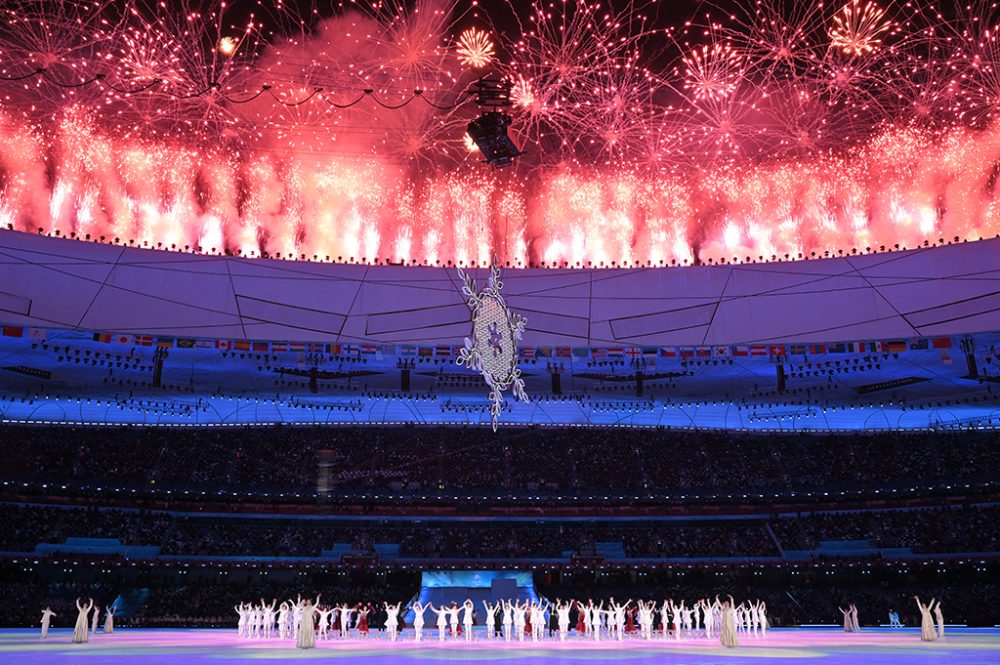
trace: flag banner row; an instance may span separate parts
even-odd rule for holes
[[[564,346],[523,346],[518,349],[518,357],[522,360],[561,362],[574,359],[650,364],[662,359],[702,360],[716,358],[814,356],[834,354],[900,353],[913,350],[948,349],[954,347],[951,337],[923,338],[825,343],[770,344],[711,346],[576,347]],[[105,344],[160,348],[211,349],[249,353],[311,353],[358,358],[396,356],[426,360],[458,357],[462,344],[425,345],[359,343],[335,343],[189,338],[105,332],[93,332],[92,341]],[[50,330],[43,328],[3,325],[0,330],[3,337],[27,338],[40,341],[63,337],[68,331]],[[83,338],[85,334],[72,331]]]

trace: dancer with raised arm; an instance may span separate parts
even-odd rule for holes
[[[114,632],[113,607],[108,606],[105,611],[106,616],[104,626],[104,634],[113,634]]]
[[[842,612],[843,618],[843,631],[849,633],[854,632],[853,625],[853,619],[851,611],[849,606],[847,610],[839,607],[837,608]]]
[[[858,616],[858,610],[856,606],[852,603],[850,606],[851,620],[854,633],[855,632],[860,632],[860,628]]]
[[[462,621],[464,636],[466,642],[471,642],[473,634],[474,614],[474,606],[471,600],[467,599],[461,607],[462,611]]]
[[[564,604],[557,604],[555,607],[558,619],[558,625],[559,641],[566,642],[570,620],[569,614],[572,607],[572,601],[568,601]]]
[[[944,620],[940,601],[937,601],[934,605],[933,612],[936,620],[938,640],[944,638]]]
[[[722,645],[728,648],[735,648],[739,643],[736,628],[736,612],[733,598],[730,594],[727,601],[723,601],[721,609],[722,615],[722,623],[720,635],[720,641]]]
[[[512,607],[514,618],[514,629],[519,642],[523,642],[525,637],[526,613],[528,608],[527,601],[523,605],[515,601]]]
[[[414,618],[415,642],[421,642],[422,638],[422,633],[425,622],[424,613],[427,608],[418,601],[413,603],[411,607],[414,613]]]
[[[81,605],[79,597],[76,601],[76,606],[78,610],[78,617],[76,623],[72,640],[75,643],[85,643],[89,641],[88,626],[88,616],[94,605],[92,599],[89,599],[88,604]]]
[[[297,648],[302,649],[310,649],[315,647],[315,613],[320,601],[320,595],[316,595],[315,606],[309,598],[299,602],[302,612],[302,617],[297,639],[296,644]]]
[[[482,602],[486,611],[486,636],[488,640],[495,638],[496,622],[496,616],[499,605],[499,603],[492,605],[485,601]]]
[[[286,602],[282,602],[279,608],[277,616],[279,639],[284,640],[288,638],[290,632],[289,627],[289,607]]]
[[[51,618],[58,615],[47,606],[42,612],[41,625],[41,639],[46,639],[50,624]]]
[[[513,608],[509,600],[501,601],[502,607],[502,623],[504,638],[505,642],[510,642],[512,638]]]
[[[400,603],[393,605],[386,603],[383,605],[387,615],[385,626],[391,642],[395,642],[398,636],[399,620],[399,615],[402,604]]]
[[[919,597],[913,596],[918,606],[921,616],[921,640],[930,642],[937,641],[938,637],[933,618],[931,614],[931,608],[936,603],[933,598],[927,606],[921,603]]]
[[[448,623],[449,610],[445,607],[435,608],[432,603],[428,603],[426,607],[427,607],[437,614],[437,620],[436,624],[438,629],[439,641],[445,641],[445,635]]]
[[[96,636],[99,617],[100,608],[94,604],[92,611],[90,632]]]

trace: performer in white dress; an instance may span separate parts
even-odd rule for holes
[[[856,606],[852,603],[850,606],[851,619],[854,632],[860,632],[860,628],[858,616],[858,610]]]
[[[492,605],[485,601],[482,602],[486,611],[486,621],[487,639],[490,640],[495,637],[497,613],[499,607],[499,603]]]
[[[464,636],[466,642],[471,642],[472,638],[474,618],[474,606],[471,600],[467,599],[462,606],[462,620]]]
[[[424,614],[427,607],[416,601],[412,606],[412,609],[414,613],[414,619],[415,641],[419,643],[422,639],[422,631],[425,623]]]
[[[398,617],[401,607],[401,603],[397,603],[396,605],[390,605],[385,602],[384,607],[387,614],[387,618],[385,624],[386,629],[391,641],[397,641],[399,621]]]
[[[728,648],[733,648],[739,645],[736,627],[736,618],[733,598],[729,595],[729,600],[722,603],[722,624],[720,637],[720,641],[722,645]]]
[[[289,607],[288,602],[282,602],[278,610],[277,618],[279,639],[284,640],[288,638],[290,634]]]
[[[99,614],[100,608],[94,604],[92,611],[90,632],[96,635],[99,618]]]
[[[445,607],[435,608],[432,603],[428,603],[426,607],[432,610],[437,616],[436,624],[438,629],[439,641],[444,641],[448,622],[449,609]]]
[[[350,634],[352,618],[352,614],[355,612],[355,608],[345,603],[345,604],[340,607],[341,631],[341,638],[348,638]]]
[[[114,631],[113,611],[113,607],[106,607],[106,615],[104,627],[104,634],[112,634]]]
[[[518,642],[524,642],[525,632],[527,604],[522,605],[516,602],[512,606],[514,622],[514,630],[517,636]]]
[[[42,611],[41,626],[41,639],[46,639],[50,624],[51,618],[58,615],[49,608],[51,607],[47,607]]]
[[[936,620],[938,640],[944,638],[944,621],[940,601],[938,601],[934,606],[933,612]]]
[[[275,618],[275,607],[277,603],[277,599],[272,599],[272,602],[270,606],[266,605],[265,600],[261,598],[263,617],[263,637],[269,639],[272,637],[274,628]]]
[[[508,601],[501,601],[502,607],[502,627],[505,641],[510,642],[512,638],[513,608],[511,603]]]
[[[557,621],[560,641],[566,641],[568,633],[570,620],[570,611],[572,607],[571,601],[564,604],[556,604],[555,608],[558,619]]]
[[[75,643],[84,643],[89,641],[88,626],[88,616],[94,605],[91,598],[87,604],[81,606],[79,597],[76,601],[76,606],[79,612],[74,631],[72,641]]]
[[[309,649],[315,647],[315,612],[320,600],[320,595],[316,596],[315,605],[308,599],[299,602],[302,612],[302,617],[301,622],[296,643],[297,648],[302,649]]]
[[[931,608],[936,603],[933,598],[928,605],[923,605],[920,601],[918,596],[913,596],[918,606],[921,616],[921,641],[936,641],[938,636],[931,613]]]
[[[317,639],[329,640],[329,633],[331,616],[334,611],[333,609],[325,606],[317,606],[315,611],[318,616],[318,630]]]
[[[853,623],[853,619],[850,607],[846,610],[839,607],[837,608],[842,612],[843,618],[843,628],[844,632],[854,632]]]

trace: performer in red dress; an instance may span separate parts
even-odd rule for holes
[[[576,629],[577,633],[582,634],[586,631],[585,620],[585,615],[583,607],[579,601],[574,601],[576,610],[578,613],[578,621],[576,625]]]
[[[368,621],[368,615],[370,611],[370,606],[361,606],[359,603],[358,608],[359,616],[358,629],[359,635],[367,637],[369,632]]]

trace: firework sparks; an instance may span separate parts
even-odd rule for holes
[[[655,0],[605,4],[590,0],[495,3],[489,16],[460,0],[361,0],[343,5],[260,3],[275,15],[251,17],[214,0],[181,0],[181,10],[149,0],[16,0],[5,5],[0,24],[0,171],[5,175],[0,205],[5,221],[22,230],[50,229],[171,246],[350,260],[487,261],[494,249],[503,261],[609,265],[819,254],[840,248],[912,245],[941,237],[975,238],[1000,232],[996,170],[1000,107],[1000,10],[987,0],[974,0],[944,19],[929,1],[877,3],[855,0],[828,9],[807,0],[745,0],[724,16],[664,19]],[[511,84],[512,137],[526,153],[514,168],[497,174],[484,165],[464,129],[478,112],[467,92],[477,70],[488,66]]]
[[[886,11],[870,0],[851,0],[833,19],[833,24],[829,32],[830,45],[850,55],[859,56],[872,52],[881,43],[882,35],[891,28],[892,22],[885,18]]]
[[[491,62],[496,52],[494,45],[487,32],[471,27],[460,35],[456,48],[456,54],[463,65],[476,69],[484,68]]]

